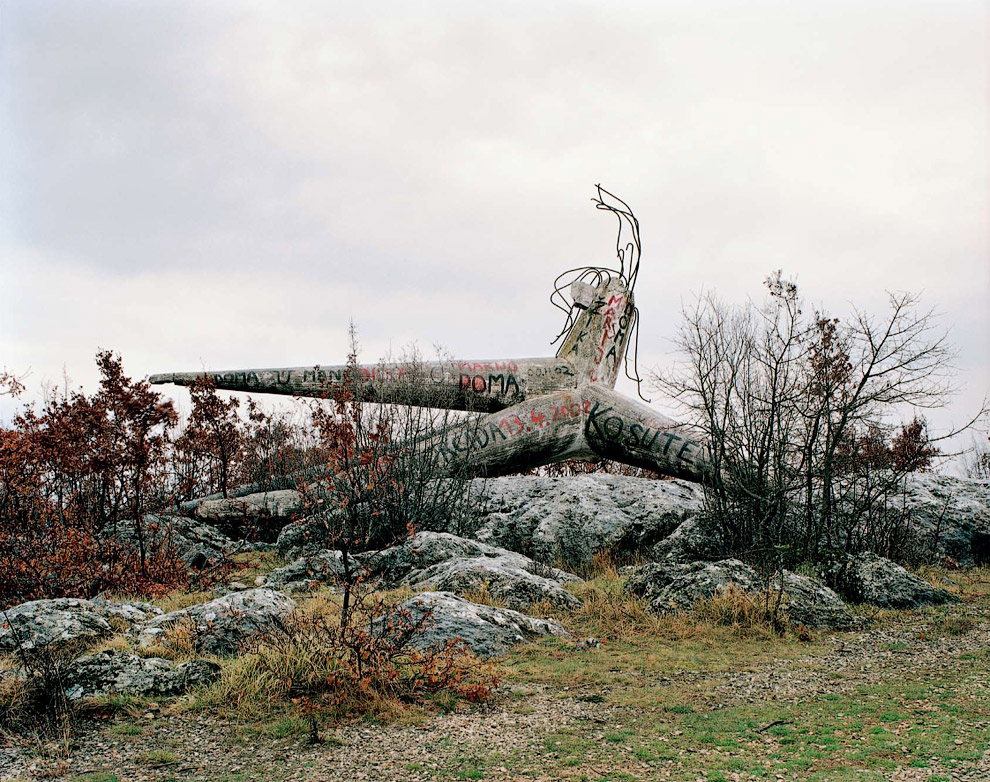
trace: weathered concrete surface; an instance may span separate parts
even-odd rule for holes
[[[360,400],[483,412],[488,414],[420,444],[424,448],[439,448],[450,472],[460,472],[465,465],[476,473],[491,476],[521,471],[561,460],[606,458],[693,481],[704,480],[710,460],[701,438],[688,428],[613,390],[638,318],[632,293],[638,271],[638,225],[627,208],[603,207],[619,216],[620,225],[633,231],[636,261],[627,263],[624,254],[619,254],[619,269],[588,268],[572,283],[573,301],[569,303],[569,327],[556,357],[362,366],[302,367],[210,372],[217,388],[301,396],[332,396],[351,388]],[[166,373],[151,376],[151,383],[191,384],[201,373]]]
[[[496,657],[506,653],[516,644],[542,636],[569,637],[567,630],[555,620],[532,618],[516,611],[472,603],[449,592],[428,592],[415,596],[398,607],[399,612],[408,613],[414,623],[426,617],[424,629],[412,637],[412,644],[418,649],[442,648],[450,641],[461,641],[476,656],[484,658]],[[385,623],[379,619],[377,627],[384,629]]]
[[[354,377],[348,377],[348,365],[336,365],[220,371],[207,373],[219,389],[316,397],[330,396],[350,385],[364,401],[479,411],[497,411],[531,396],[578,385],[571,363],[555,358],[526,358],[522,359],[493,359],[411,363],[385,363],[357,366]],[[150,377],[151,384],[171,383],[190,386],[203,372],[155,374]]]

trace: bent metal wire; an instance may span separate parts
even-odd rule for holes
[[[550,296],[551,304],[565,313],[566,318],[563,328],[551,342],[552,345],[565,341],[576,324],[579,308],[571,298],[570,291],[573,283],[580,282],[596,287],[610,282],[613,277],[618,277],[629,291],[633,293],[639,270],[641,255],[641,243],[639,223],[630,206],[624,201],[597,184],[597,196],[592,199],[598,209],[612,213],[618,220],[616,251],[619,269],[596,266],[582,266],[566,270],[555,279],[553,292]],[[643,380],[638,369],[639,324],[640,320],[638,307],[634,306],[632,316],[632,350],[624,357],[624,374],[636,384],[638,396],[648,402],[641,389]],[[630,234],[629,240],[624,242],[624,234]]]

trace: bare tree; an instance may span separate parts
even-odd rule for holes
[[[920,308],[917,296],[891,293],[887,312],[882,317],[855,310],[846,321],[818,311],[805,315],[796,285],[777,272],[766,280],[768,296],[761,306],[730,307],[709,293],[686,310],[677,341],[681,359],[672,372],[653,374],[654,385],[678,402],[689,421],[703,431],[709,440],[713,469],[706,491],[707,514],[727,552],[775,551],[790,562],[815,561],[835,552],[870,548],[889,555],[905,547],[903,518],[893,501],[907,472],[928,468],[937,450],[928,436],[924,418],[916,411],[943,407],[952,394],[952,350],[932,311]],[[897,430],[893,419],[911,409],[912,421]]]

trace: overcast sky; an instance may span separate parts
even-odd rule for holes
[[[614,257],[614,221],[590,203],[597,181],[629,202],[642,224],[643,258],[637,291],[642,323],[641,367],[668,366],[682,302],[709,288],[732,302],[761,297],[761,280],[774,268],[796,277],[807,300],[842,316],[852,304],[880,311],[887,290],[918,291],[953,332],[964,391],[936,423],[961,422],[990,386],[990,266],[988,247],[988,23],[986,3],[977,0],[744,2],[292,2],[0,0],[0,366],[30,373],[31,389],[63,376],[93,389],[97,348],[119,350],[128,374],[339,363],[345,359],[347,322],[354,318],[367,361],[415,340],[465,358],[548,356],[562,317],[547,301],[556,274],[576,265],[609,265]]]

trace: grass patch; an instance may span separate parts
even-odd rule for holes
[[[177,761],[176,755],[170,751],[162,749],[156,749],[141,754],[138,758],[139,763],[152,767],[162,767],[175,764]]]

